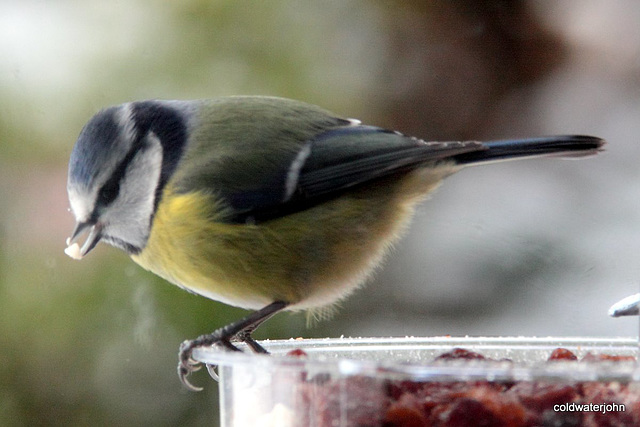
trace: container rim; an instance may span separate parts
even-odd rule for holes
[[[417,362],[406,357],[427,350],[431,352],[445,352],[455,348],[462,348],[483,354],[487,352],[506,351],[510,354],[549,354],[558,347],[570,349],[580,357],[590,352],[639,356],[638,339],[634,337],[529,337],[524,336],[484,337],[460,337],[443,336],[439,337],[380,337],[267,340],[259,341],[272,355],[255,354],[248,352],[230,352],[214,347],[198,348],[193,351],[193,358],[197,361],[221,368],[240,368],[263,369],[267,372],[284,369],[310,373],[327,373],[344,376],[361,375],[382,377],[392,379],[404,379],[432,381],[473,380],[517,380],[606,381],[635,382],[640,381],[640,367],[637,362],[585,362],[563,361],[545,362],[544,358],[528,363],[476,360],[455,360],[444,363],[431,360]],[[299,357],[287,356],[288,351],[302,349],[307,356]],[[381,360],[375,357],[377,351],[394,357]]]

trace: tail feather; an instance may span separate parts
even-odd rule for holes
[[[555,136],[510,140],[493,141],[484,143],[486,149],[453,156],[457,163],[465,165],[469,164],[501,161],[518,158],[527,157],[555,156],[562,157],[580,157],[593,155],[602,150],[605,140],[596,137],[579,135],[569,135],[565,136]]]

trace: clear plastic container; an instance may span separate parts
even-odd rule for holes
[[[360,426],[441,425],[498,425],[506,420],[511,425],[601,425],[613,420],[619,425],[640,425],[640,370],[635,360],[608,360],[586,361],[593,355],[615,355],[637,360],[638,341],[630,338],[541,338],[519,337],[479,338],[434,337],[430,338],[365,338],[269,341],[261,342],[272,354],[231,353],[213,348],[197,349],[193,358],[210,365],[216,365],[220,383],[221,427],[260,426]],[[478,353],[491,360],[434,360],[439,356],[458,348]],[[556,348],[566,349],[585,361],[547,361]]]

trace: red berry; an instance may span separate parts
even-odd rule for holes
[[[578,359],[576,355],[574,353],[567,349],[563,348],[556,348],[551,354],[548,359],[549,361],[562,360],[571,361],[576,360]]]

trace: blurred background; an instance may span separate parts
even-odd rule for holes
[[[422,204],[409,231],[368,286],[346,300],[333,318],[306,329],[304,314],[279,314],[258,331],[257,338],[437,335],[638,336],[638,319],[608,319],[608,306],[639,289],[640,275],[640,5],[637,1],[576,0],[560,1],[288,1],[246,2],[215,0],[151,1],[0,0],[0,425],[211,425],[218,415],[216,384],[203,373],[195,374],[192,382],[205,386],[204,393],[186,393],[175,374],[178,343],[238,319],[247,312],[191,295],[142,270],[119,251],[102,245],[80,264],[63,255],[64,243],[73,226],[65,191],[67,159],[82,125],[103,106],[147,98],[204,98],[236,94],[279,95],[318,104],[337,113],[427,139],[487,139],[567,133],[593,134],[609,140],[606,153],[579,161],[544,159],[468,169],[448,179],[428,203]]]

